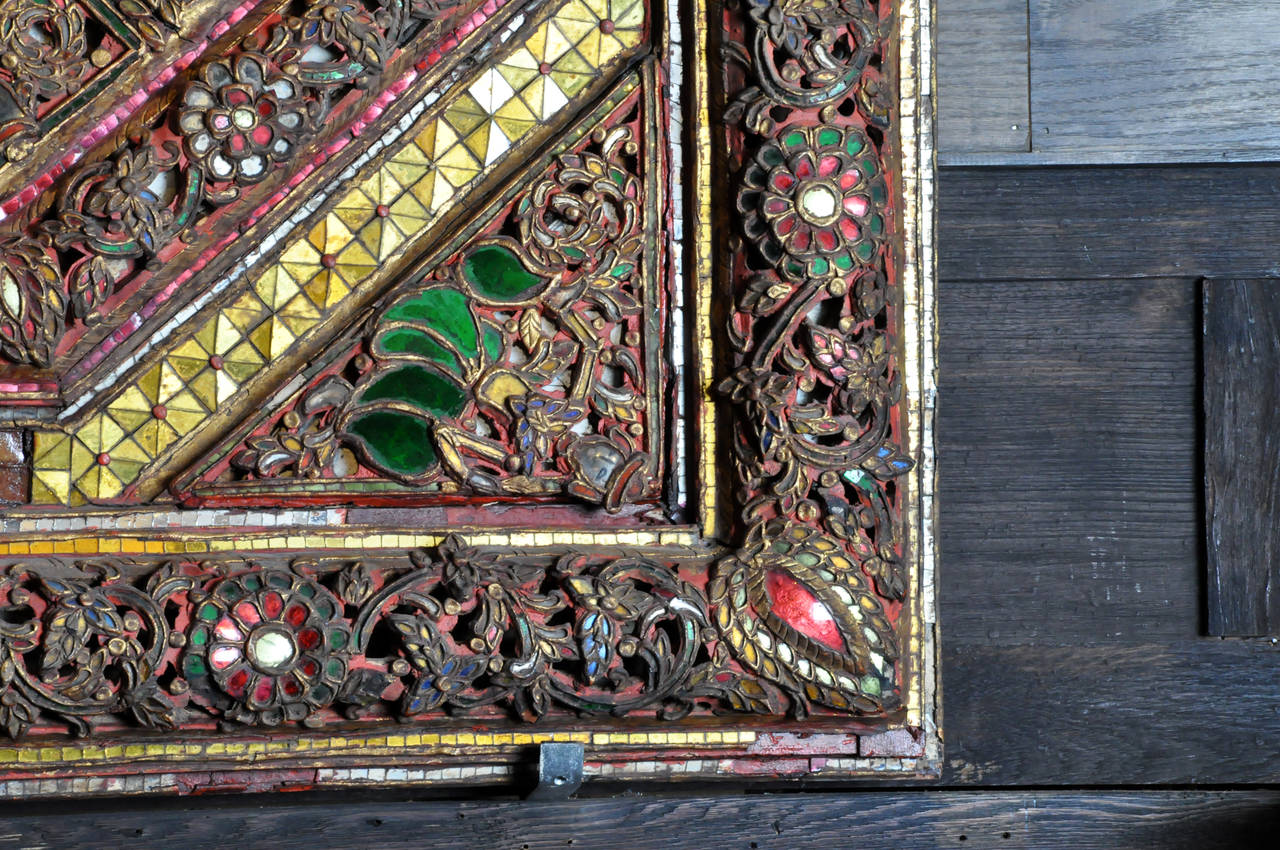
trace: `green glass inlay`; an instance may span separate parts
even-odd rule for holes
[[[832,128],[823,128],[818,135],[818,143],[824,146],[833,145],[839,142],[841,134],[839,130]]]
[[[198,618],[203,620],[210,621],[216,620],[220,616],[221,610],[215,603],[207,602],[201,606],[198,612]]]
[[[239,599],[243,596],[243,592],[239,586],[230,582],[224,582],[218,588],[216,594],[221,597],[229,601],[233,602]]]
[[[320,616],[325,619],[332,618],[336,613],[332,603],[329,599],[323,596],[315,597],[313,605],[314,611]]]
[[[843,271],[849,271],[853,266],[853,262],[851,257],[846,253],[842,253],[836,257],[834,261],[837,268]]]
[[[207,669],[202,658],[188,654],[184,663],[186,675],[191,676],[202,676],[207,674]]]
[[[278,588],[289,588],[292,584],[292,579],[288,574],[277,572],[272,572],[267,575],[267,582],[270,586]]]
[[[854,134],[847,140],[846,149],[850,155],[856,155],[864,149],[864,144],[862,140]]]
[[[865,261],[870,259],[874,253],[874,247],[869,243],[864,242],[855,249],[859,258]]]
[[[864,692],[870,695],[875,696],[881,694],[881,685],[880,681],[877,677],[870,675],[866,675],[861,680],[861,685]]]
[[[250,591],[254,591],[260,589],[262,585],[258,576],[254,575],[247,575],[242,579],[242,583],[245,588]]]
[[[884,232],[884,218],[878,214],[873,216],[870,222],[870,228],[873,234],[880,235]]]
[[[343,631],[335,629],[329,633],[329,645],[331,649],[341,649],[345,647],[347,643],[347,635]]]
[[[403,475],[421,475],[435,468],[437,464],[437,455],[431,439],[430,423],[420,418],[396,411],[380,410],[358,415],[349,420],[346,431],[362,441],[373,463],[382,468]]]
[[[805,137],[802,131],[796,130],[787,134],[782,141],[783,146],[789,148],[795,148],[805,145]]]
[[[819,558],[815,553],[809,552],[802,552],[795,556],[798,563],[811,567],[815,567],[819,562]]]
[[[405,327],[396,327],[381,333],[375,338],[373,346],[375,354],[415,354],[434,361],[456,373],[461,374],[461,366],[457,356],[431,337],[415,328]]]
[[[192,646],[204,646],[208,641],[209,633],[206,627],[202,626],[193,630],[189,641]]]
[[[826,274],[829,270],[829,262],[824,258],[819,257],[814,259],[811,264],[813,275],[821,275]]]
[[[770,146],[763,149],[759,158],[769,166],[774,167],[783,163],[784,158],[781,152],[776,148]],[[760,183],[763,182],[763,178],[754,182]]]
[[[407,321],[421,324],[434,330],[451,343],[465,357],[474,357],[477,353],[476,327],[466,296],[457,290],[444,288],[431,288],[416,293],[399,301],[386,311],[382,320],[389,322]]]
[[[479,296],[487,300],[498,302],[523,301],[535,296],[540,289],[546,286],[547,280],[526,270],[514,252],[501,245],[484,245],[469,253],[463,263],[463,276]]]
[[[441,417],[452,417],[461,412],[466,402],[466,391],[456,381],[433,369],[411,363],[392,369],[373,381],[360,395],[358,403],[388,400],[404,402]]]
[[[492,360],[497,360],[501,358],[505,350],[505,341],[502,335],[494,328],[490,326],[485,326],[483,333],[483,347],[488,357]]]

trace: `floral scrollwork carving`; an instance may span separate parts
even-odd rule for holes
[[[0,581],[0,727],[14,737],[56,718],[83,735],[104,720],[167,729],[205,717],[236,725],[266,727],[297,723],[316,727],[357,716],[407,719],[447,712],[492,719],[509,714],[531,722],[553,713],[622,715],[640,712],[671,720],[702,711],[776,712],[778,690],[731,663],[711,624],[708,601],[698,586],[681,578],[673,565],[644,558],[569,552],[558,556],[524,556],[472,548],[451,537],[434,552],[420,551],[373,566],[364,562],[324,566],[304,560],[284,566],[173,561],[158,565],[113,562],[13,567]]]
[[[891,88],[882,72],[892,16],[887,4],[872,0],[762,0],[748,4],[745,18],[726,17],[726,25],[752,45],[751,49],[729,47],[725,58],[743,68],[742,82],[725,113],[727,137],[741,169],[735,197],[745,239],[737,243],[731,270],[736,302],[727,326],[732,368],[719,387],[739,423],[732,442],[743,500],[740,549],[718,565],[711,593],[716,624],[739,663],[786,690],[797,714],[816,704],[858,713],[885,713],[901,706],[897,625],[907,585],[898,479],[914,465],[903,449],[898,406],[904,394],[897,358],[897,301],[892,234],[896,215],[886,175],[891,142],[885,134]]]
[[[58,269],[43,243],[23,236],[10,236],[0,240],[0,351],[16,362],[45,366],[51,362],[55,347],[63,332],[66,308]]]
[[[67,0],[8,0],[0,5],[0,152],[11,161],[25,160],[39,135],[39,114],[42,103],[76,93],[90,67],[85,12],[77,5]]]
[[[248,438],[230,462],[243,475],[261,479],[292,477],[356,478],[373,473],[411,486],[447,486],[450,492],[546,496],[565,494],[616,510],[656,495],[655,461],[646,432],[646,373],[640,348],[643,239],[639,146],[631,122],[595,130],[581,149],[561,154],[489,230],[425,279],[402,287],[365,328],[365,340],[342,369],[317,379],[267,431]]]
[[[314,140],[333,111],[376,83],[396,52],[428,21],[443,15],[457,3],[417,4],[394,0],[359,0],[353,3],[318,0],[286,8],[282,18],[270,18],[227,55],[211,58],[196,70],[170,108],[131,134],[128,142],[107,157],[83,163],[65,180],[55,209],[29,232],[51,239],[58,253],[50,255],[60,279],[59,294],[65,315],[47,325],[49,331],[65,332],[68,318],[90,325],[101,321],[99,306],[183,237],[191,237],[199,223],[294,159],[301,147]],[[111,51],[90,51],[82,9],[68,0],[8,0],[0,8],[0,144],[11,158],[18,158],[38,129],[36,118],[41,100],[72,93],[92,70],[85,52],[110,62]],[[165,28],[176,29],[181,10],[179,0],[123,0],[122,9],[154,46],[165,41]],[[0,350],[7,358],[36,363],[5,345]]]

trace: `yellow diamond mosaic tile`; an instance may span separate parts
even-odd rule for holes
[[[409,141],[383,158],[376,172],[343,196],[319,224],[287,245],[275,263],[250,280],[238,297],[194,328],[181,333],[159,361],[115,386],[110,402],[69,431],[36,431],[33,458],[32,503],[71,505],[116,499],[175,443],[206,424],[214,412],[228,404],[248,382],[286,352],[394,254],[419,237],[465,196],[466,190],[536,128],[554,118],[621,53],[641,43],[645,12],[642,0],[571,0],[552,13],[522,43],[509,46],[457,96],[432,112]]]

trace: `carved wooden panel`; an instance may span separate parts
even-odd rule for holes
[[[933,328],[931,8],[915,0],[667,5],[641,0],[391,0],[200,3],[25,0],[0,6],[0,76],[7,164],[0,168],[0,499],[0,730],[0,781],[7,796],[508,780],[540,741],[584,743],[589,777],[931,775],[940,760],[933,610]]]

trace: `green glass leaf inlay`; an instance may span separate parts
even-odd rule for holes
[[[818,135],[818,143],[823,146],[836,145],[840,140],[841,134],[839,130],[832,128],[823,128]]]
[[[466,391],[456,381],[433,369],[414,364],[408,364],[388,371],[372,381],[360,394],[357,404],[387,400],[404,402],[440,417],[452,417],[461,412],[466,402]]]
[[[459,291],[445,288],[430,288],[401,299],[394,304],[384,313],[382,320],[386,322],[414,322],[430,328],[452,343],[464,357],[474,357],[477,353],[477,336],[475,320],[470,311],[467,297]],[[375,340],[375,350],[379,343]]]
[[[491,326],[486,326],[483,331],[483,346],[486,353],[491,360],[498,360],[503,356],[505,349],[505,341],[501,333]]]
[[[482,246],[472,251],[463,262],[463,276],[477,294],[487,300],[497,302],[523,301],[535,296],[549,281],[528,271],[513,251],[501,245],[494,244]]]
[[[375,354],[415,354],[434,361],[457,374],[462,374],[462,369],[458,357],[430,336],[414,328],[401,326],[382,332],[375,338],[373,346]]]
[[[361,441],[372,463],[379,468],[399,475],[418,476],[430,471],[437,466],[437,455],[431,439],[430,422],[399,411],[376,410],[354,416],[347,424],[346,431]]]

